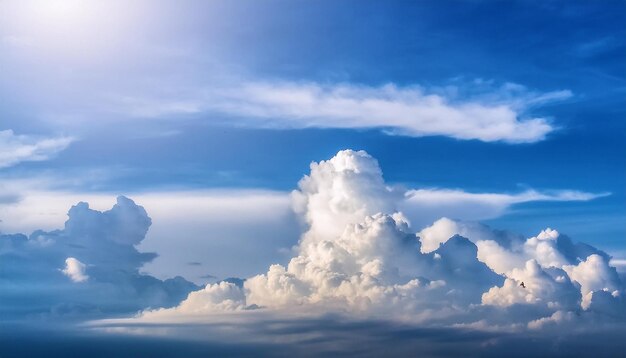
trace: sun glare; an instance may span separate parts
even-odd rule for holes
[[[78,31],[84,30],[87,26],[94,21],[97,14],[97,3],[92,1],[68,0],[33,0],[21,2],[12,12],[12,15],[15,15],[19,22],[17,25],[24,30],[53,32]]]
[[[134,34],[131,24],[135,29],[138,22],[133,20],[133,4],[126,5],[122,2],[116,1],[70,0],[28,0],[18,2],[0,3],[0,26],[4,31],[6,38],[13,39],[13,43],[26,45],[21,48],[28,49],[32,53],[37,53],[40,58],[58,59],[71,59],[71,61],[82,61],[87,56],[100,63],[117,52],[115,48],[130,34]]]

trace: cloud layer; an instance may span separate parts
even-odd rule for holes
[[[359,317],[408,322],[430,326],[512,331],[531,330],[576,322],[616,323],[625,320],[624,289],[615,269],[609,265],[609,255],[586,244],[576,243],[552,229],[543,230],[537,236],[526,239],[506,232],[495,231],[481,224],[461,222],[443,218],[415,235],[403,215],[395,210],[399,194],[386,185],[376,160],[363,151],[345,150],[329,160],[311,164],[311,173],[303,178],[292,195],[294,207],[309,227],[300,240],[295,255],[286,266],[275,264],[270,266],[267,272],[247,279],[243,284],[221,282],[192,293],[176,307],[169,309],[146,310],[132,322],[186,321],[228,312],[308,315],[333,313]]]
[[[510,207],[516,204],[541,201],[550,201],[554,202],[565,201],[586,201],[610,195],[610,193],[592,193],[569,190],[562,190],[547,192],[541,192],[534,190],[527,190],[523,192],[513,194],[505,193],[474,193],[456,189],[430,188],[432,189],[414,189],[404,192],[404,200],[398,204],[398,208],[409,218],[412,225],[418,229],[444,216],[469,221],[477,221],[495,218],[504,215]]]

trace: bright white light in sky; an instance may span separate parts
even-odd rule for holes
[[[102,3],[97,3],[93,1],[63,0],[52,0],[48,1],[38,0],[29,0],[21,2],[13,2],[3,4],[4,19],[9,21],[8,30],[12,30],[18,33],[28,33],[32,35],[44,36],[65,35],[80,36],[86,32],[89,32],[96,23],[103,9]],[[76,32],[71,34],[72,29]]]
[[[13,45],[17,48],[32,50],[41,56],[45,56],[45,60],[60,59],[74,61],[89,58],[95,60],[98,55],[98,63],[112,55],[111,51],[117,46],[124,41],[133,28],[141,24],[137,17],[137,3],[123,3],[118,1],[66,0],[29,0],[17,2],[0,3],[0,33],[3,42]]]
[[[54,0],[52,1],[35,1],[30,4],[34,16],[35,16],[43,21],[49,21],[60,25],[73,23],[79,21],[84,21],[90,10],[90,6],[89,2],[76,0]]]

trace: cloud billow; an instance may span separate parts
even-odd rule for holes
[[[589,337],[622,327],[626,314],[623,285],[607,253],[547,228],[529,239],[474,222],[442,218],[416,232],[410,223],[446,210],[446,203],[436,205],[439,211],[429,213],[429,201],[460,201],[466,206],[479,205],[487,209],[478,216],[496,215],[509,205],[530,200],[588,200],[604,195],[574,192],[503,194],[472,194],[454,190],[424,189],[407,191],[387,184],[377,161],[364,151],[345,150],[328,160],[312,163],[310,173],[302,178],[291,195],[291,205],[306,227],[287,265],[273,264],[264,273],[244,279],[227,279],[201,288],[180,277],[163,281],[140,272],[140,268],[157,255],[136,250],[153,222],[143,208],[124,196],[108,211],[95,211],[82,201],[71,208],[64,229],[0,236],[0,293],[2,317],[13,320],[61,317],[63,322],[91,320],[92,331],[130,332],[204,341],[208,336],[220,343],[267,344],[300,351],[314,335],[319,343],[310,352],[340,352],[362,339],[344,330],[349,326],[373,340],[371,352],[390,342],[400,351],[413,347],[427,347],[422,343],[435,337],[443,342],[470,339],[460,346],[484,350],[496,344],[502,352],[507,342],[522,345],[521,337],[544,342],[535,351],[545,355],[552,339],[570,343],[579,340],[580,333],[569,329],[581,325]],[[397,332],[383,342],[374,342],[385,332]],[[407,218],[399,209],[412,208]],[[137,313],[133,318],[111,318]],[[450,350],[449,344],[436,349]]]
[[[405,196],[385,184],[377,161],[363,151],[345,150],[329,160],[311,164],[311,173],[303,178],[292,195],[294,208],[302,217],[308,228],[301,238],[294,256],[287,265],[272,264],[266,273],[248,278],[241,287],[227,282],[212,284],[192,293],[176,307],[145,311],[131,322],[192,321],[230,312],[253,315],[261,312],[269,316],[290,314],[295,316],[332,313],[371,319],[382,319],[421,325],[516,332],[566,325],[572,322],[607,324],[623,322],[626,316],[623,285],[614,267],[609,266],[610,255],[588,245],[574,242],[552,229],[546,229],[534,237],[526,239],[476,223],[463,222],[442,218],[415,235],[406,218],[395,209]]]

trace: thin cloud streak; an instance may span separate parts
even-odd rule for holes
[[[151,98],[129,96],[119,97],[116,106],[132,117],[144,117],[148,118],[209,113],[227,115],[231,124],[243,126],[282,129],[291,128],[379,128],[390,134],[416,137],[429,136],[445,136],[461,140],[478,140],[486,142],[529,143],[540,141],[557,128],[547,118],[530,116],[525,113],[528,109],[552,102],[566,100],[574,95],[568,89],[544,93],[535,93],[518,84],[507,83],[500,87],[484,89],[485,85],[475,86],[481,93],[460,99],[454,93],[465,92],[454,86],[443,89],[428,89],[418,86],[401,87],[391,83],[378,87],[344,83],[328,85],[312,82],[262,81],[252,81],[234,85],[218,85],[188,92],[185,98],[172,98],[168,96]]]
[[[11,129],[6,130],[0,130],[0,168],[10,167],[26,161],[42,161],[47,160],[68,147],[75,139],[71,137],[62,137],[42,138],[34,136],[24,135],[16,135]]]
[[[473,193],[458,189],[433,188],[427,189],[408,190],[405,194],[405,199],[400,208],[407,216],[415,227],[420,227],[444,216],[466,220],[478,221],[496,218],[506,214],[511,207],[517,204],[533,202],[583,202],[609,196],[610,192],[591,193],[573,190],[538,191],[530,189],[519,193]]]

